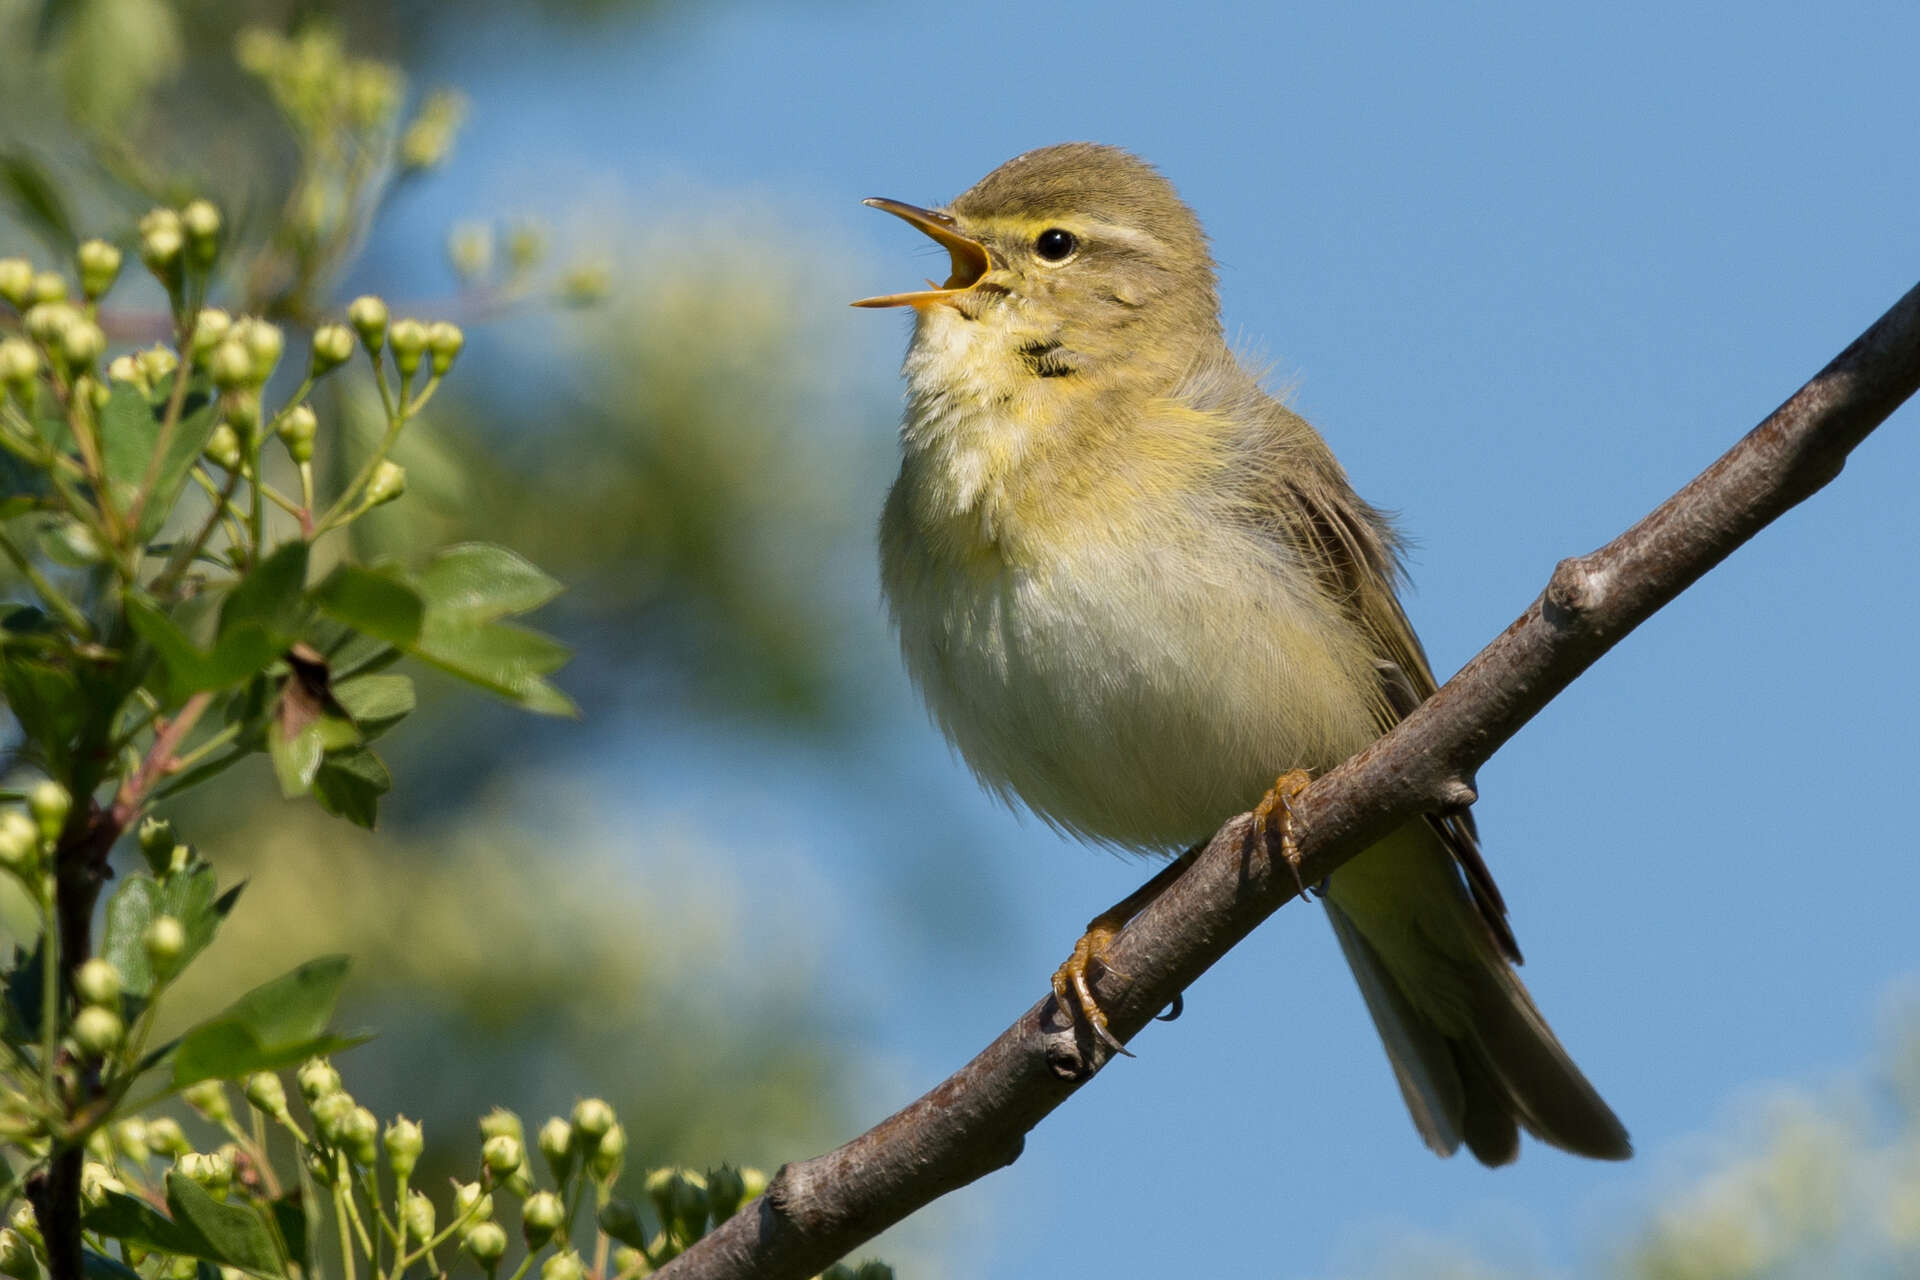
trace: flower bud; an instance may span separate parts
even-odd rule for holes
[[[250,448],[257,438],[261,408],[261,392],[257,385],[229,390],[222,400],[226,421],[234,430],[243,448]]]
[[[186,930],[178,919],[168,914],[153,917],[143,934],[143,945],[151,968],[156,978],[163,980],[171,977],[186,949],[188,942]]]
[[[338,324],[327,324],[319,327],[313,335],[310,362],[310,369],[313,376],[318,377],[346,362],[351,356],[353,348],[353,334],[346,326]]]
[[[338,1072],[328,1060],[317,1057],[309,1059],[301,1065],[296,1074],[297,1085],[302,1095],[310,1104],[321,1097],[342,1091],[342,1081]]]
[[[217,1125],[223,1125],[232,1118],[231,1104],[223,1084],[217,1080],[203,1080],[187,1087],[182,1092],[183,1099],[204,1118]]]
[[[490,1272],[505,1254],[509,1243],[506,1232],[498,1223],[490,1222],[480,1222],[467,1231],[463,1242],[468,1252]]]
[[[409,1189],[404,1209],[404,1224],[409,1235],[419,1241],[426,1241],[433,1236],[436,1224],[436,1212],[430,1198],[417,1189]]]
[[[446,321],[437,321],[427,327],[427,341],[431,356],[431,370],[436,375],[445,375],[464,346],[464,334],[458,326]]]
[[[163,345],[156,345],[136,354],[134,358],[142,374],[150,385],[155,385],[176,371],[178,365],[178,358],[173,350]]]
[[[631,1245],[623,1245],[612,1252],[612,1260],[617,1275],[624,1278],[639,1278],[651,1275],[654,1269],[643,1250]]]
[[[288,1114],[287,1097],[283,1082],[275,1071],[261,1071],[248,1076],[244,1086],[244,1094],[250,1105],[264,1114],[277,1120],[285,1119]]]
[[[365,492],[365,502],[368,507],[379,506],[397,499],[404,493],[406,486],[406,473],[404,467],[390,460],[383,460],[376,468],[369,480]]]
[[[683,1241],[690,1242],[699,1238],[705,1233],[710,1209],[704,1176],[688,1170],[678,1170],[668,1185],[668,1212],[662,1219]]]
[[[99,1207],[103,1205],[109,1192],[125,1195],[127,1191],[125,1184],[115,1176],[106,1164],[88,1160],[83,1164],[81,1180],[82,1198],[89,1207]]]
[[[524,1148],[520,1140],[509,1134],[502,1133],[485,1140],[482,1149],[482,1160],[487,1169],[498,1178],[505,1178],[520,1168],[524,1160]]]
[[[217,208],[207,199],[194,199],[181,210],[180,219],[197,265],[208,266],[217,255],[222,224],[221,216]]]
[[[645,1244],[646,1229],[633,1202],[624,1198],[615,1197],[609,1199],[598,1211],[597,1224],[602,1232],[617,1241]]]
[[[136,1164],[143,1164],[152,1156],[148,1138],[148,1128],[146,1120],[134,1115],[111,1126],[111,1136],[114,1146],[125,1159]]]
[[[233,326],[232,317],[225,311],[218,308],[203,308],[196,313],[189,350],[196,359],[202,359],[227,337]]]
[[[281,418],[277,433],[293,461],[300,463],[312,461],[314,441],[317,431],[317,417],[310,406],[303,403],[292,408]]]
[[[513,227],[508,236],[507,252],[510,265],[514,273],[518,274],[537,266],[544,257],[547,249],[547,238],[543,228],[532,222],[520,222]]]
[[[486,1193],[480,1182],[455,1183],[454,1200],[456,1218],[470,1224],[489,1220],[493,1212],[493,1197]],[[474,1229],[469,1225],[468,1230]]]
[[[731,1217],[745,1200],[745,1184],[738,1170],[724,1164],[717,1169],[709,1171],[707,1175],[707,1188],[709,1204],[713,1219],[717,1223]]]
[[[106,348],[106,336],[98,324],[81,318],[66,327],[60,338],[60,355],[70,370],[77,372],[91,369]]]
[[[493,256],[493,240],[491,228],[483,223],[464,223],[454,227],[447,239],[447,252],[450,265],[463,282],[472,283],[487,273],[491,268]]]
[[[0,259],[0,297],[16,308],[24,310],[32,297],[34,271],[30,262],[25,258],[14,257]]]
[[[123,986],[123,976],[117,965],[103,957],[95,956],[84,962],[75,972],[73,981],[76,992],[85,1004],[117,1009]]]
[[[79,246],[76,256],[83,293],[89,301],[97,299],[109,291],[117,278],[122,266],[122,254],[118,248],[103,240],[92,238]]]
[[[262,319],[248,318],[238,326],[242,340],[253,361],[253,380],[255,384],[263,383],[270,377],[284,350],[284,336],[281,328]]]
[[[13,1211],[8,1221],[11,1229],[23,1237],[36,1249],[44,1248],[44,1240],[37,1221],[36,1213],[30,1201],[22,1198]]]
[[[35,822],[41,839],[50,846],[57,842],[71,809],[72,798],[66,787],[52,779],[43,779],[29,791],[27,799],[28,810]]]
[[[154,1153],[166,1157],[178,1157],[192,1149],[179,1123],[170,1116],[159,1116],[147,1120],[145,1138],[148,1146]]]
[[[10,1228],[0,1229],[0,1274],[17,1280],[38,1280],[41,1274],[40,1265],[32,1247],[22,1234]]]
[[[156,875],[165,873],[175,840],[174,830],[169,820],[150,816],[143,820],[138,829],[137,840],[143,856]]]
[[[55,271],[37,272],[33,278],[31,300],[35,303],[45,303],[62,302],[68,299],[68,287],[65,278]]]
[[[570,1249],[552,1256],[543,1263],[540,1272],[541,1280],[584,1280],[585,1268],[581,1258],[576,1251]]]
[[[350,1094],[342,1090],[324,1094],[309,1101],[309,1109],[320,1137],[330,1146],[339,1147],[347,1140],[349,1126],[353,1121],[356,1105]]]
[[[891,1266],[876,1259],[870,1259],[861,1263],[853,1272],[853,1280],[894,1280],[894,1271]]]
[[[362,344],[370,354],[379,354],[386,337],[389,313],[384,301],[375,295],[362,295],[354,300],[348,307],[348,321],[358,333]]]
[[[523,1234],[530,1249],[538,1249],[546,1244],[565,1221],[564,1206],[559,1196],[550,1191],[542,1190],[528,1197],[522,1208]]]
[[[552,1117],[541,1128],[538,1135],[538,1145],[556,1182],[563,1182],[574,1166],[576,1151],[572,1126],[559,1117]]]
[[[627,1137],[623,1126],[616,1123],[603,1135],[590,1154],[588,1160],[588,1169],[594,1180],[604,1183],[612,1181],[619,1174],[627,1143]]]
[[[349,1117],[344,1132],[344,1145],[355,1163],[364,1167],[371,1167],[378,1158],[378,1141],[380,1128],[377,1116],[368,1108],[361,1106],[355,1108]]]
[[[603,301],[612,290],[612,270],[605,263],[581,263],[573,266],[562,277],[559,290],[561,302],[571,306],[582,307]]]
[[[90,1057],[102,1057],[117,1047],[122,1041],[125,1028],[119,1014],[113,1010],[96,1005],[87,1005],[76,1014],[71,1025],[75,1042]]]
[[[355,124],[366,130],[374,129],[387,122],[398,108],[405,84],[396,68],[368,60],[354,62],[346,70],[347,102]]]
[[[424,1148],[423,1130],[419,1124],[401,1115],[388,1127],[384,1135],[386,1147],[388,1167],[397,1180],[410,1177]]]
[[[179,1157],[176,1166],[182,1174],[221,1199],[231,1185],[234,1171],[233,1159],[229,1149],[223,1148],[215,1152],[199,1153],[189,1152]]]
[[[29,335],[44,346],[56,346],[68,328],[82,319],[79,312],[69,304],[56,301],[34,303],[23,316],[23,325]]]
[[[110,381],[132,385],[144,392],[149,389],[146,385],[144,374],[137,359],[132,354],[123,354],[114,358],[108,365],[107,374]]]
[[[224,422],[215,427],[209,435],[204,451],[206,457],[222,468],[230,472],[238,472],[242,469],[243,457],[241,441],[233,427]]]
[[[38,865],[38,837],[35,825],[23,810],[12,808],[0,812],[0,867],[23,877],[31,875]]]
[[[589,1144],[596,1143],[614,1126],[616,1119],[614,1109],[603,1098],[591,1097],[578,1100],[571,1113],[572,1125]]]
[[[39,355],[30,342],[17,337],[0,340],[0,382],[18,393],[38,374],[40,366]]]
[[[245,344],[236,337],[226,337],[214,347],[207,363],[208,373],[217,387],[228,390],[249,385],[255,382],[255,360]]]
[[[170,208],[155,208],[142,218],[139,225],[141,258],[150,270],[166,283],[176,275],[182,251],[186,242],[185,229],[179,214]]]
[[[395,363],[402,375],[411,376],[419,367],[428,339],[426,326],[417,320],[409,318],[394,322],[389,332],[389,338]]]
[[[444,121],[428,118],[419,118],[410,123],[400,139],[399,156],[403,169],[430,169],[440,164],[452,148],[454,132]]]

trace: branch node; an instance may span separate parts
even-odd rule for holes
[[[1094,1066],[1081,1051],[1075,1033],[1070,1029],[1048,1034],[1045,1041],[1044,1054],[1047,1067],[1057,1077],[1068,1082],[1079,1082],[1094,1074]]]
[[[1589,568],[1586,557],[1568,557],[1557,564],[1543,596],[1543,613],[1549,621],[1559,627],[1576,626],[1599,605],[1604,591],[1604,576]]]
[[[1444,780],[1440,785],[1439,796],[1442,813],[1456,813],[1470,808],[1478,799],[1476,788],[1471,781],[1463,777],[1455,776]]]

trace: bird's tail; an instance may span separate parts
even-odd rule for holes
[[[1483,1164],[1496,1167],[1517,1157],[1520,1127],[1549,1144],[1582,1156],[1620,1160],[1632,1155],[1627,1131],[1550,1030],[1489,929],[1437,831],[1412,823],[1335,873],[1327,900],[1329,918],[1367,1003],[1416,1126],[1427,1144],[1440,1155],[1452,1155],[1463,1142]]]

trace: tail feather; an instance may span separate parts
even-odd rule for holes
[[[1464,1143],[1483,1164],[1505,1165],[1517,1157],[1521,1127],[1546,1143],[1582,1156],[1622,1160],[1632,1153],[1625,1128],[1558,1042],[1507,960],[1499,954],[1457,869],[1423,829],[1416,825],[1363,855],[1334,876],[1326,906],[1337,938],[1358,982],[1414,1122],[1429,1148],[1450,1156]]]

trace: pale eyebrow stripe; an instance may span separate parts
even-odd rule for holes
[[[1169,247],[1165,241],[1142,229],[1104,221],[1091,221],[1068,216],[1048,225],[1057,225],[1064,229],[1113,242],[1142,252],[1167,251]],[[987,229],[998,231],[1024,230],[1029,223],[1024,220],[1017,222],[1006,219],[995,219],[985,224]]]

